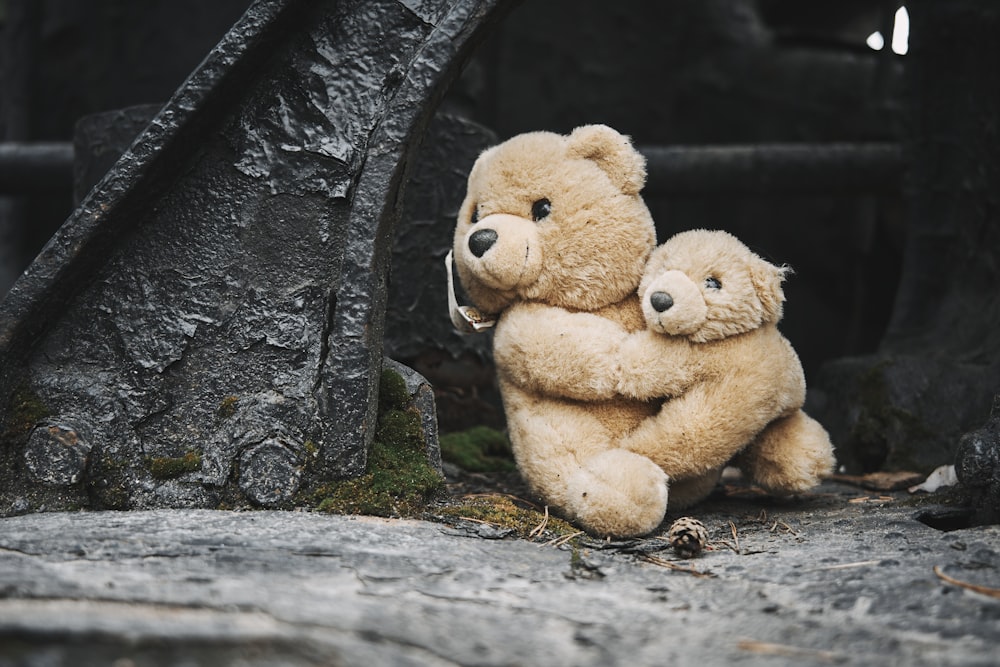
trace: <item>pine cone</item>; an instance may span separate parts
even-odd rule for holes
[[[689,517],[682,517],[673,522],[668,532],[668,539],[676,554],[682,558],[691,558],[699,555],[705,546],[708,538],[706,528],[703,523],[696,519]]]

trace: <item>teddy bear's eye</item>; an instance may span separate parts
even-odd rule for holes
[[[721,289],[722,285],[721,282],[716,278],[711,276],[705,279],[705,286],[710,289],[716,290]]]
[[[534,202],[531,210],[533,221],[538,221],[547,217],[551,212],[551,202],[545,197]]]
[[[470,220],[471,224],[476,224],[479,220],[478,205],[473,207],[473,208]]]

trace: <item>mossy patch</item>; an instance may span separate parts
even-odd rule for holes
[[[443,435],[440,439],[442,458],[468,471],[475,472],[504,472],[516,470],[512,456],[510,443],[506,435],[494,429],[484,426],[478,426],[464,431]]]
[[[28,434],[36,424],[52,413],[41,398],[28,385],[20,385],[11,395],[2,431],[2,437],[4,441],[15,440]]]
[[[239,397],[234,395],[229,395],[222,399],[216,413],[218,418],[223,420],[231,418],[235,415],[237,407],[239,401]]]
[[[381,372],[379,387],[379,406],[378,410],[380,415],[392,410],[404,410],[410,403],[410,396],[404,378],[396,371],[386,368]]]
[[[321,511],[342,514],[364,514],[380,516],[417,516],[426,510],[427,504],[444,486],[443,478],[428,462],[425,450],[424,436],[419,411],[409,405],[410,400],[402,376],[388,369],[382,373],[380,385],[380,413],[376,432],[365,474],[357,478],[325,485],[315,492],[312,499]]]
[[[92,507],[96,509],[108,509],[121,510],[128,509],[130,501],[127,464],[122,460],[106,453],[92,460],[87,475],[87,489]]]
[[[527,507],[512,497],[498,494],[473,495],[462,499],[460,503],[435,510],[435,514],[446,520],[463,520],[484,523],[497,527],[511,530],[521,539],[549,540],[576,535],[582,535],[579,530],[564,520],[552,516],[531,507]]]
[[[181,457],[152,457],[148,459],[150,474],[157,479],[169,479],[178,477],[183,474],[201,469],[202,463],[201,453],[190,449]]]

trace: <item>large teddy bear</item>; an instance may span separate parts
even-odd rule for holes
[[[453,253],[460,281],[479,310],[497,317],[494,353],[514,454],[523,476],[545,501],[594,534],[622,536],[645,534],[663,521],[669,495],[672,506],[683,506],[704,497],[716,482],[721,466],[778,416],[789,414],[799,394],[791,390],[789,400],[745,414],[746,439],[729,443],[728,455],[719,441],[702,453],[691,437],[674,443],[669,438],[693,435],[684,420],[700,428],[706,425],[701,416],[673,415],[670,406],[697,385],[699,344],[647,322],[639,289],[656,238],[651,217],[639,193],[645,183],[645,161],[625,137],[605,126],[584,126],[565,136],[544,132],[522,134],[484,152],[473,167],[455,233]],[[768,448],[786,451],[780,439],[757,438],[753,445],[762,455],[746,457],[751,473],[764,480],[753,465],[767,470]],[[787,483],[785,472],[771,488],[797,490],[803,482]],[[738,403],[755,400],[739,394],[727,398],[738,414]],[[666,270],[662,276],[648,274],[649,284],[675,275]],[[653,310],[663,305],[661,297],[649,297]]]

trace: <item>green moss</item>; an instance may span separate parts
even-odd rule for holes
[[[392,409],[381,415],[375,439],[385,446],[386,451],[409,450],[415,451],[423,455],[424,445],[423,431],[419,412],[414,408],[406,410]]]
[[[315,458],[319,453],[319,448],[313,440],[307,439],[304,443],[304,448],[306,452],[308,459]]]
[[[445,507],[435,512],[444,518],[470,520],[512,530],[522,539],[550,539],[579,534],[578,529],[562,519],[546,515],[538,510],[520,505],[512,497],[496,494],[468,497],[459,504]]]
[[[465,431],[443,435],[440,440],[442,458],[466,470],[475,472],[512,471],[516,467],[512,458],[510,442],[504,434],[494,429],[484,426],[477,426]]]
[[[22,384],[15,390],[11,396],[5,420],[3,426],[3,437],[5,441],[14,440],[26,435],[30,432],[35,425],[46,417],[50,415],[50,410],[36,393],[28,385]]]
[[[443,487],[443,479],[427,462],[419,412],[412,407],[404,410],[393,408],[381,415],[365,475],[357,478],[327,485],[318,490],[313,499],[319,510],[332,513],[373,515],[380,516],[416,516],[425,510],[427,504]]]
[[[127,464],[122,460],[109,455],[104,455],[92,460],[87,476],[87,490],[93,507],[97,509],[110,509],[121,510],[129,508],[130,496],[127,471]]]
[[[220,419],[229,419],[235,414],[237,405],[240,397],[233,395],[227,396],[221,401],[216,413]]]
[[[403,410],[410,404],[410,396],[403,378],[399,373],[387,368],[381,372],[379,388],[379,415],[392,410]]]
[[[157,479],[167,479],[174,478],[186,473],[198,470],[202,467],[202,458],[200,452],[190,450],[180,457],[153,457],[148,460],[149,469],[152,476]]]

